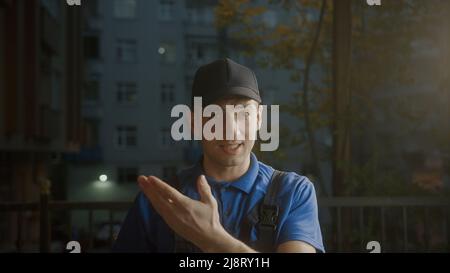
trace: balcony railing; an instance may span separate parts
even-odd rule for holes
[[[351,252],[367,251],[366,246],[369,241],[377,241],[386,252],[409,252],[450,251],[449,225],[450,203],[450,197],[335,197],[319,199],[319,215],[322,225],[325,242],[328,246],[329,251],[338,252],[347,251]],[[326,225],[327,220],[331,222],[330,225]]]
[[[406,252],[415,251],[424,252],[435,251],[446,252],[450,251],[449,225],[450,198],[406,197],[397,197],[393,198],[381,197],[334,197],[318,199],[319,213],[324,241],[327,252],[368,252],[366,246],[369,241],[379,241],[382,252]],[[23,228],[24,224],[20,216],[27,212],[39,212],[40,238],[40,252],[49,252],[51,243],[50,234],[51,227],[50,214],[60,212],[66,212],[70,214],[76,211],[84,211],[88,213],[88,218],[87,245],[82,246],[84,251],[96,251],[93,245],[94,235],[94,211],[107,211],[109,231],[108,248],[112,245],[115,236],[114,225],[114,215],[119,212],[126,212],[132,204],[131,202],[81,202],[49,201],[48,196],[42,195],[40,202],[28,203],[0,203],[0,220],[3,214],[10,213],[18,214],[16,226],[17,230],[16,251],[21,252],[23,248]],[[72,240],[70,232],[67,232],[67,242]],[[72,230],[72,224],[67,229]]]

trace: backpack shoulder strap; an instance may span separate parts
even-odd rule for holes
[[[264,199],[264,203],[262,204],[269,205],[276,205],[276,204],[278,193],[280,189],[285,172],[274,170]]]
[[[243,225],[241,228],[243,232],[244,241],[249,242],[250,236],[251,226],[256,226],[258,233],[258,239],[257,243],[254,247],[259,251],[266,252],[275,252],[275,241],[279,212],[279,207],[277,203],[277,197],[282,184],[282,181],[285,173],[281,171],[275,170],[274,171],[271,178],[264,198],[261,204],[252,210],[244,221]]]
[[[282,182],[284,173],[278,170],[274,170],[272,177],[265,196],[264,200],[259,209],[259,220],[257,224],[257,227],[259,231],[259,241],[260,247],[262,251],[270,252],[274,252],[276,250],[274,248],[276,233],[278,222],[279,211],[279,207],[277,203],[277,199],[278,193],[281,187]]]

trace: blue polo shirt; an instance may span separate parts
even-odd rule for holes
[[[279,206],[279,221],[275,240],[278,245],[288,241],[303,241],[313,246],[320,252],[324,252],[321,231],[318,218],[318,209],[314,186],[310,180],[293,172],[289,172],[285,177],[277,197]],[[210,177],[206,176],[207,180],[218,203],[220,219],[223,226],[234,238],[239,238],[241,223],[256,205],[263,200],[274,169],[266,164],[258,161],[255,155],[251,153],[251,163],[248,171],[236,181],[230,182],[216,181]],[[156,212],[144,194],[140,191],[121,228],[113,249],[114,252],[173,252],[175,244],[174,233]],[[194,200],[200,200],[196,185],[197,178],[203,173],[201,161],[191,168],[181,171],[178,175],[180,186],[180,191]],[[250,241],[255,241],[257,237],[255,226],[250,230]]]

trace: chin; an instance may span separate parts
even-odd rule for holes
[[[216,161],[220,162],[221,164],[222,165],[228,167],[238,166],[244,163],[245,161],[245,156],[243,155],[236,155],[232,156],[226,155],[227,156],[222,155],[217,157],[216,156]]]

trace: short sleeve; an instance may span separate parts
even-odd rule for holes
[[[300,176],[295,176],[302,181],[295,183],[294,191],[291,197],[289,209],[285,220],[282,224],[278,240],[278,244],[279,244],[289,241],[303,241],[315,247],[318,252],[324,252],[324,248],[318,214],[318,208],[316,195],[314,185],[306,177]]]

